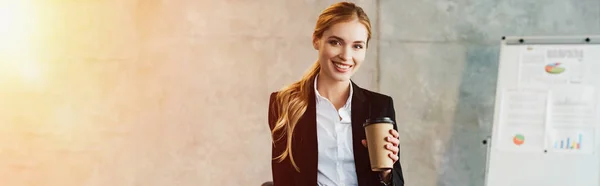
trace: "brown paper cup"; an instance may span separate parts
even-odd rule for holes
[[[382,118],[369,119],[365,122],[363,126],[365,129],[367,144],[367,148],[368,148],[371,167],[372,171],[382,171],[393,168],[393,163],[392,159],[388,157],[388,154],[392,152],[388,150],[384,147],[388,142],[384,139],[388,136],[392,134],[388,131],[393,128],[394,122],[388,117],[380,117]]]

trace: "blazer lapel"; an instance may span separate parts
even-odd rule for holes
[[[372,185],[376,180],[373,180],[373,176],[375,172],[371,170],[368,152],[367,148],[363,146],[361,140],[366,139],[366,135],[364,131],[363,124],[370,115],[370,108],[368,97],[363,89],[357,86],[353,81],[352,84],[354,90],[352,98],[352,106],[351,110],[353,149],[355,162],[355,166],[359,185],[362,186]]]

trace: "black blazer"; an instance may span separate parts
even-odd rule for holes
[[[278,141],[272,144],[272,159],[271,163],[273,180],[274,186],[313,186],[317,185],[317,170],[318,152],[316,120],[316,106],[314,89],[311,89],[310,99],[306,112],[299,120],[294,131],[292,143],[293,157],[301,172],[296,171],[289,160],[289,157],[280,163],[275,158],[285,150],[287,138],[284,136]],[[368,152],[367,148],[362,145],[361,140],[366,138],[365,131],[362,125],[367,118],[372,117],[389,117],[396,123],[395,112],[392,98],[388,96],[361,88],[352,81],[353,91],[351,109],[353,148],[357,177],[359,186],[376,186],[381,185],[379,179],[379,173],[371,170]],[[271,132],[278,117],[277,108],[279,105],[274,104],[277,91],[270,94],[268,121]],[[393,186],[404,186],[404,181],[402,168],[399,160],[394,165],[392,173]],[[398,130],[395,124],[394,129]],[[281,133],[276,133],[276,138],[277,136]]]

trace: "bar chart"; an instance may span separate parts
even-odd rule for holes
[[[594,140],[595,138],[593,129],[589,128],[555,128],[555,130],[551,130],[549,134],[548,146],[549,150],[556,152],[579,153],[592,153],[594,148]]]
[[[554,142],[554,148],[557,149],[573,149],[577,150],[581,149],[582,141],[582,134],[578,134],[576,138],[567,137],[566,139],[559,139]]]

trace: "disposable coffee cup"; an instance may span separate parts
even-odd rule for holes
[[[388,143],[385,138],[390,135],[390,129],[392,129],[395,123],[388,117],[378,117],[380,118],[367,119],[363,126],[365,130],[368,150],[369,154],[370,162],[372,171],[382,171],[394,168],[393,167],[393,161],[388,155],[391,151],[387,150],[384,146]]]

